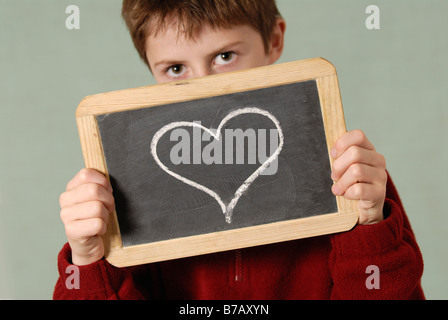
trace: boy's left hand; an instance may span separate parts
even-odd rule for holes
[[[330,154],[334,160],[332,167],[332,172],[331,177],[335,183],[332,188],[333,193],[338,196],[353,200],[358,200],[359,216],[358,224],[372,224],[377,223],[383,220],[383,207],[385,199],[387,178],[385,157],[377,153],[372,143],[368,140],[363,131],[359,130],[355,130],[346,133],[336,142]]]

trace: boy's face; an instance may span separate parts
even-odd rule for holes
[[[178,33],[178,28],[173,24],[169,25],[155,36],[148,37],[146,44],[146,55],[152,72],[157,82],[162,83],[245,69],[268,65],[273,63],[280,57],[283,47],[283,41],[285,26],[284,20],[279,18],[272,34],[268,52],[266,52],[262,38],[258,31],[248,25],[237,25],[230,29],[213,29],[205,24],[198,32],[193,39]]]

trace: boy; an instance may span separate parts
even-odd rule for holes
[[[338,140],[330,154],[335,158],[331,177],[335,182],[332,188],[334,194],[359,200],[359,224],[349,232],[294,241],[126,268],[115,268],[103,259],[104,250],[101,236],[105,233],[109,215],[114,209],[112,189],[106,178],[96,171],[83,169],[68,183],[66,192],[60,196],[61,218],[65,226],[68,242],[59,254],[58,261],[60,275],[54,291],[54,299],[355,299],[424,299],[420,281],[423,269],[423,260],[397,192],[387,174],[384,157],[376,152],[374,147],[360,130],[347,133]],[[124,0],[123,14],[137,50],[159,83],[267,65],[276,62],[283,50],[283,42],[286,25],[275,6],[275,0],[174,0],[170,1],[144,0]],[[79,266],[79,290],[70,290],[66,288],[67,268],[72,264]],[[380,289],[373,289],[366,273],[370,266],[375,266],[380,273]]]

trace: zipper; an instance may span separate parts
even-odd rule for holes
[[[235,250],[235,279],[234,277],[235,282],[239,282],[243,280],[243,276],[242,257],[242,252],[240,249],[236,249],[238,250]]]

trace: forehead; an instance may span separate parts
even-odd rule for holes
[[[155,56],[171,55],[175,53],[198,53],[197,50],[204,52],[211,52],[221,49],[227,45],[235,43],[249,43],[257,40],[261,41],[261,35],[252,27],[248,25],[236,25],[229,28],[212,28],[210,25],[206,24],[199,28],[192,34],[185,32],[174,23],[170,23],[160,30],[147,38],[145,49],[149,60]]]

